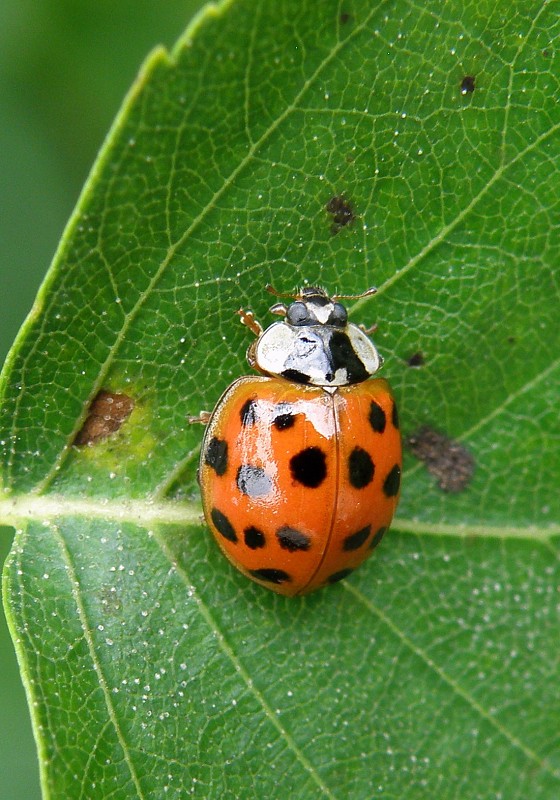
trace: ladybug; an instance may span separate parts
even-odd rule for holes
[[[247,352],[248,363],[263,375],[242,377],[233,382],[219,400],[213,413],[197,419],[208,422],[201,449],[199,477],[205,519],[224,554],[245,576],[278,593],[290,596],[304,594],[338,581],[349,575],[379,544],[390,524],[399,499],[401,468],[401,445],[397,409],[387,381],[373,377],[383,360],[364,331],[349,322],[346,307],[319,287],[306,287],[287,305],[279,302],[269,310],[285,318],[263,330],[250,311],[239,311],[242,321],[258,336]]]

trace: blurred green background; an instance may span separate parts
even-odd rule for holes
[[[30,307],[97,152],[127,90],[147,53],[158,43],[171,47],[201,5],[199,0],[19,0],[0,0],[0,281],[2,304],[0,319],[0,355],[1,363]],[[40,799],[38,768],[27,708],[11,641],[2,612],[0,619],[0,794],[1,800]],[[0,561],[4,562],[10,546],[12,531],[0,528]]]

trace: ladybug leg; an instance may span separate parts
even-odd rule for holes
[[[256,319],[253,312],[249,310],[239,309],[237,313],[240,317],[242,324],[249,328],[252,333],[256,336],[260,336],[264,330],[261,325]]]
[[[257,340],[254,340],[249,346],[246,352],[246,356],[249,366],[253,368],[258,369],[256,358],[256,350]]]
[[[375,323],[374,324],[367,328],[364,324],[359,324],[359,326],[358,326],[366,335],[370,335],[374,333],[378,330],[378,325],[379,324]]]
[[[207,424],[209,421],[211,416],[211,412],[205,411],[201,411],[198,416],[190,416],[186,419],[190,424],[194,424],[198,423],[203,424]]]

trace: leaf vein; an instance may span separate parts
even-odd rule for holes
[[[528,760],[534,763],[553,777],[560,780],[560,771],[554,769],[546,759],[542,758],[509,730],[465,689],[429,656],[427,652],[419,646],[380,608],[359,590],[347,581],[342,581],[342,586],[369,610],[413,653],[430,668],[433,672],[473,709],[478,715],[486,721],[514,747],[522,752]]]
[[[66,543],[57,525],[53,524],[51,528],[58,543],[63,561],[67,568],[72,597],[73,597],[84,637],[97,678],[102,692],[109,718],[123,753],[124,760],[127,766],[139,800],[145,800],[146,797],[143,792],[128,746],[121,729],[102,668],[95,649],[95,645],[88,626],[86,610],[80,593],[78,576]]]
[[[331,800],[337,800],[335,796],[324,782],[312,764],[299,747],[292,736],[280,722],[278,718],[260,690],[255,686],[242,662],[232,648],[207,606],[200,597],[182,564],[179,564],[172,554],[161,537],[156,536],[162,550],[170,562],[174,564],[177,571],[188,585],[192,587],[192,596],[196,603],[202,617],[215,635],[217,643],[224,654],[230,661],[234,668],[262,709],[265,716],[276,730],[302,766],[316,784],[323,794]]]

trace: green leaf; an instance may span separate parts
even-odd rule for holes
[[[107,139],[36,302],[3,371],[1,519],[20,527],[5,574],[6,605],[32,708],[45,797],[232,798],[557,798],[560,783],[558,621],[560,498],[558,208],[560,200],[558,16],[552,3],[435,4],[239,0],[208,8],[170,54],[158,49],[148,60]],[[212,406],[231,379],[247,371],[243,353],[250,339],[235,315],[241,305],[268,322],[266,283],[289,291],[306,281],[351,294],[376,283],[380,297],[351,304],[352,320],[380,324],[376,339],[400,405],[404,436],[422,444],[431,472],[407,450],[403,498],[392,533],[372,561],[339,586],[299,599],[281,598],[249,583],[223,560],[201,524],[195,474],[201,431],[186,418]],[[100,390],[128,396],[135,407],[116,433],[86,446],[73,444]],[[342,197],[352,210],[341,223],[326,209],[333,197]]]

